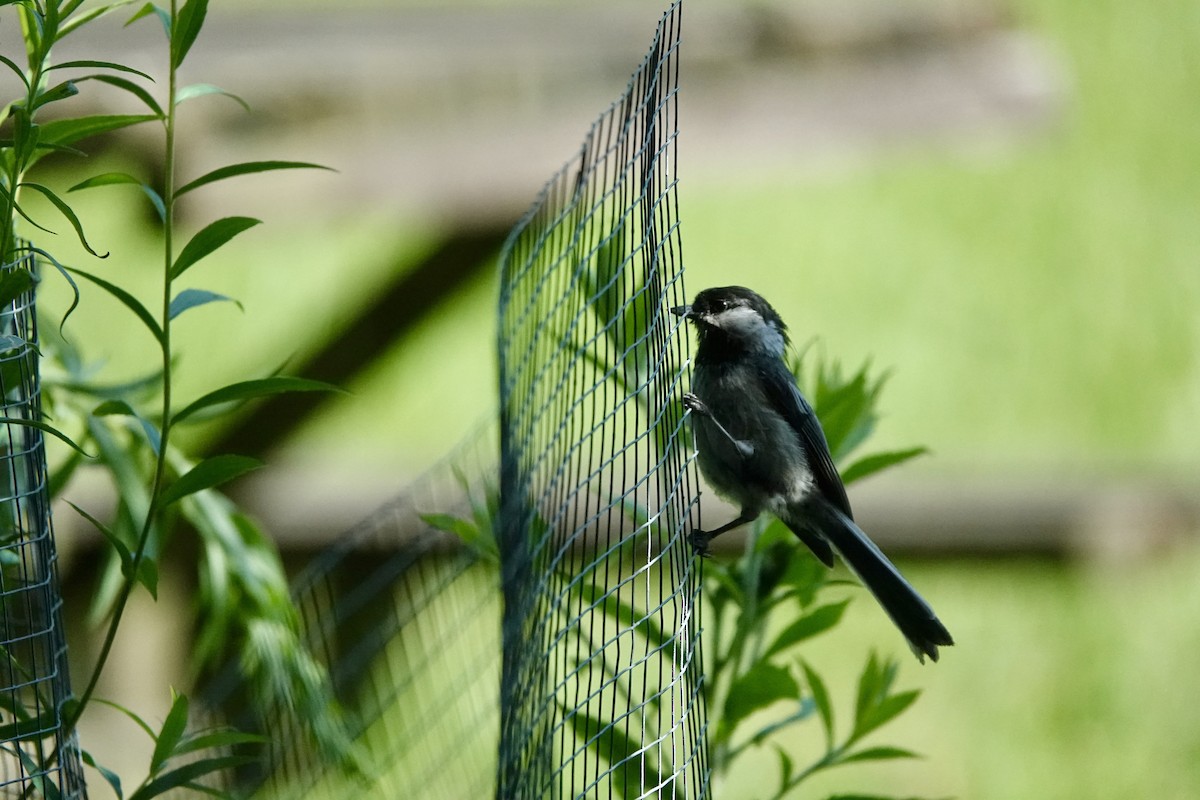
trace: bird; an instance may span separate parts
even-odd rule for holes
[[[693,324],[698,336],[692,375],[692,390],[681,397],[692,426],[700,471],[713,491],[741,508],[732,521],[710,531],[692,530],[689,539],[697,552],[706,556],[710,540],[768,512],[781,520],[822,563],[833,568],[835,551],[870,592],[906,639],[919,661],[938,660],[940,646],[954,645],[950,633],[927,603],[854,520],[850,503],[817,415],[799,389],[784,357],[789,341],[786,325],[772,306],[759,294],[739,285],[701,290],[690,305],[676,306],[669,311]]]

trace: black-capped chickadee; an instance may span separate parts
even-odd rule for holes
[[[755,292],[740,286],[710,288],[699,293],[692,304],[670,310],[695,324],[699,342],[693,370],[693,392],[683,395],[684,406],[690,410],[701,472],[715,492],[741,506],[739,517],[711,531],[692,531],[692,544],[703,553],[712,538],[757,518],[763,510],[774,514],[826,565],[832,567],[835,550],[871,592],[908,641],[919,660],[938,660],[938,645],[953,645],[952,637],[930,607],[853,520],[850,504],[818,419],[799,389],[783,358],[788,341],[785,324],[771,306]]]

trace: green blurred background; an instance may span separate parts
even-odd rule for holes
[[[1077,3],[1059,0],[716,4],[689,0],[684,16],[679,187],[687,287],[743,282],[771,298],[801,343],[812,339],[827,356],[891,370],[877,448],[929,445],[932,455],[863,487],[868,529],[884,532],[895,514],[942,529],[935,545],[896,532],[893,547],[915,559],[903,565],[955,633],[958,644],[936,667],[904,666],[900,682],[926,690],[890,737],[928,757],[829,774],[820,787],[961,798],[1192,798],[1200,796],[1200,680],[1200,560],[1194,499],[1200,459],[1200,3],[1184,0]],[[597,7],[588,47],[575,40],[554,4],[461,2],[433,9],[408,3],[216,1],[190,69],[250,101],[256,116],[205,98],[183,120],[184,170],[191,175],[220,163],[266,157],[316,160],[340,170],[231,183],[184,212],[193,230],[217,214],[251,214],[267,222],[212,258],[199,285],[237,297],[246,308],[210,307],[180,322],[183,396],[328,349],[362,307],[457,230],[510,227],[549,175],[574,151],[591,121],[623,87],[661,10],[646,3]],[[309,552],[401,489],[472,430],[494,405],[494,276],[486,267],[425,306],[401,336],[365,343],[375,354],[337,397],[273,450],[273,469],[241,490],[288,551]],[[108,189],[78,196],[78,207],[107,263],[71,260],[151,293],[157,261],[146,209]],[[108,299],[84,287],[84,303],[65,329],[114,375],[132,375],[145,357],[139,332]],[[881,617],[860,600],[841,628],[805,656],[847,693],[866,649],[901,650]],[[95,166],[136,169],[147,138],[107,147]],[[272,30],[271,38],[239,54],[232,43],[243,31]],[[718,797],[754,797],[750,773],[720,789]],[[65,308],[65,290],[49,278],[43,302]],[[552,81],[543,74],[556,58],[571,61]],[[991,532],[985,546],[971,540],[976,525]],[[1029,545],[1044,526],[1056,540]]]

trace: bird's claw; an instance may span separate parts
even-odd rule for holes
[[[707,532],[699,530],[693,530],[689,535],[688,540],[695,554],[700,557],[705,558],[712,557],[708,549],[711,538]]]

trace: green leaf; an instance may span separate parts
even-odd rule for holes
[[[128,416],[138,422],[147,440],[155,454],[161,453],[161,434],[157,427],[133,408],[126,401],[119,399],[110,399],[97,406],[92,412],[93,416],[100,416],[119,415]]]
[[[23,295],[35,286],[36,281],[29,269],[22,268],[7,269],[0,273],[0,308],[7,309]]]
[[[821,719],[826,738],[826,749],[832,751],[835,733],[833,708],[828,691],[820,675],[805,662],[801,659],[800,664],[805,675],[805,679]]]
[[[115,772],[97,763],[89,751],[81,750],[81,756],[84,763],[97,770],[110,786],[113,790],[119,800],[123,800],[123,795],[120,778]]]
[[[100,115],[51,121],[42,124],[40,136],[42,143],[62,147],[91,136],[109,132],[144,122],[158,120],[160,115]]]
[[[112,172],[94,176],[73,186],[67,191],[70,192],[102,186],[125,184],[134,185],[140,188],[152,203],[160,219],[165,221],[166,213],[164,201],[156,190],[129,174],[117,172]]]
[[[102,255],[95,251],[87,240],[80,221],[72,208],[55,193],[47,187],[33,182],[21,182],[20,187],[34,190],[41,194],[54,205],[69,222],[75,231],[80,244],[91,254],[101,258],[107,257],[107,253]]]
[[[47,779],[48,773],[44,764],[34,760],[33,756],[23,748],[15,748],[19,758],[33,787],[47,800],[61,800],[61,792],[54,782]]]
[[[182,291],[173,298],[169,306],[169,318],[173,320],[182,313],[192,308],[215,302],[231,302],[244,310],[241,303],[227,296],[205,290],[188,288]]]
[[[307,379],[279,376],[247,381],[220,388],[201,397],[184,408],[172,417],[172,424],[177,424],[199,411],[212,406],[245,401],[290,392],[327,391],[341,391],[339,388],[324,382]]]
[[[761,661],[736,680],[729,690],[720,724],[725,736],[729,735],[746,717],[780,700],[799,699],[800,687],[787,668]]]
[[[865,457],[857,461],[841,473],[844,484],[848,484],[890,467],[901,463],[929,452],[926,447],[916,447],[903,450],[882,452]]]
[[[172,68],[177,68],[182,65],[188,53],[199,35],[204,23],[208,5],[207,0],[187,0],[176,16],[170,32],[170,51]]]
[[[128,578],[133,562],[133,555],[124,541],[110,528],[102,523],[92,515],[70,501],[66,501],[68,505],[96,528],[117,552],[122,565],[122,573]]]
[[[118,300],[133,312],[145,325],[161,345],[163,341],[163,332],[156,319],[137,298],[122,288],[100,277],[76,268],[68,268],[70,272],[86,279],[103,289]]]
[[[40,740],[46,737],[48,732],[52,732],[57,726],[57,720],[52,716],[48,714],[6,724],[0,725],[0,740],[6,743],[27,740]]]
[[[176,106],[180,105],[188,100],[203,96],[216,95],[223,96],[233,100],[243,107],[247,112],[251,111],[250,107],[242,98],[214,85],[201,83],[188,85],[179,89],[176,94]]]
[[[81,82],[85,80],[91,80],[107,84],[120,89],[136,97],[146,105],[157,118],[161,119],[165,117],[163,110],[151,93],[136,83],[121,76],[103,75],[92,75],[81,78],[76,82]]]
[[[139,76],[153,82],[153,78],[149,74],[120,63],[97,60],[74,60],[51,65],[46,71],[65,69],[85,68],[90,69],[107,69]]]
[[[840,763],[845,763],[911,758],[920,758],[917,753],[902,748],[883,746],[879,746],[858,751],[845,756],[840,759]]]
[[[292,169],[315,169],[330,170],[329,167],[307,162],[277,161],[261,161],[236,164],[216,169],[180,187],[176,192],[177,197],[207,184],[233,177],[270,171]]]
[[[794,766],[791,758],[782,746],[776,745],[774,746],[780,761],[780,778],[779,787],[786,787],[791,781],[794,774]]]
[[[857,741],[896,717],[904,711],[920,696],[920,690],[911,690],[889,696],[869,710],[857,721],[855,730],[851,737],[852,741]]]
[[[92,702],[97,702],[110,707],[118,711],[123,714],[134,722],[152,739],[156,738],[156,733],[146,721],[135,712],[124,706],[116,702],[99,697],[94,697]]]
[[[85,451],[65,434],[60,431],[56,428],[40,420],[25,419],[9,417],[0,417],[0,424],[4,424],[19,425],[34,428],[51,435],[63,442],[79,453],[88,458],[92,458],[96,457]]]
[[[194,264],[218,249],[239,234],[256,225],[261,224],[261,220],[245,217],[227,217],[215,221],[194,235],[177,258],[171,270],[171,278],[175,279]]]
[[[160,503],[164,507],[188,495],[220,485],[263,466],[263,462],[255,458],[237,455],[219,455],[205,459],[179,478],[164,490],[160,498]]]
[[[497,561],[499,556],[497,544],[491,534],[490,530],[485,531],[477,523],[448,514],[435,513],[419,514],[421,520],[434,529],[455,535],[476,552],[492,561]]]
[[[78,94],[79,92],[75,81],[65,81],[39,93],[36,97],[32,106],[35,110],[48,104],[72,97]]]
[[[221,756],[191,762],[164,774],[140,787],[128,800],[149,800],[164,794],[173,789],[182,787],[200,778],[250,763],[254,759],[244,756]]]
[[[184,735],[187,725],[189,709],[189,701],[185,694],[180,693],[175,695],[169,712],[157,737],[150,765],[150,774],[157,774],[168,759],[175,755],[175,749]]]
[[[836,625],[840,620],[849,602],[846,600],[838,603],[823,605],[803,616],[785,628],[778,636],[766,652],[767,658],[798,643],[828,630]]]
[[[27,94],[30,88],[29,82],[23,70],[11,59],[4,55],[0,54],[0,64],[8,66],[13,73],[17,76],[24,86]]]
[[[125,24],[126,27],[141,19],[153,14],[158,18],[168,39],[170,39],[171,33],[171,17],[169,12],[153,3],[145,3]]]
[[[185,736],[175,748],[175,755],[183,755],[215,748],[227,748],[240,745],[257,744],[264,744],[271,741],[270,737],[240,731],[230,728],[208,730]]]

